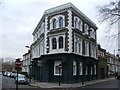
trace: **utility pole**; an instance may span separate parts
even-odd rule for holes
[[[118,23],[118,53],[120,57],[120,49],[119,51],[120,47],[120,18],[119,20],[120,16],[118,16],[118,20],[119,18]],[[119,15],[120,13],[120,0],[118,4],[118,10],[119,8],[118,13]]]
[[[16,90],[18,90],[18,78],[19,69],[22,64],[20,60],[20,58],[18,58],[18,60],[17,58],[15,62],[17,73],[17,78],[14,79],[17,79],[16,82]]]

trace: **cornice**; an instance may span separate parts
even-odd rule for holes
[[[47,15],[48,16],[52,15],[66,11],[70,9],[72,11],[78,14],[79,15],[81,15],[83,19],[87,22],[88,22],[93,26],[94,26],[95,29],[98,29],[95,23],[91,20],[83,13],[76,7],[71,3],[66,3],[68,4],[65,4],[55,7],[49,9],[44,12],[45,17]]]

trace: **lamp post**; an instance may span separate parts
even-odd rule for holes
[[[61,80],[60,76],[61,76],[60,70],[62,69],[62,64],[60,64],[56,67],[58,67],[59,73],[59,87],[61,84]]]
[[[117,67],[115,66],[117,66],[115,62],[116,62],[115,51],[117,50],[114,50],[114,63],[115,75],[116,77],[117,71],[116,72]],[[117,49],[118,53],[120,50],[120,49]],[[117,55],[117,57],[118,57],[118,56]]]
[[[91,37],[93,37],[95,40],[96,38],[96,33],[93,33],[94,35],[94,37],[91,35],[91,32],[94,31],[91,27],[90,30],[89,28],[86,32],[85,30],[84,33],[88,32],[88,36]],[[83,69],[82,77],[82,85],[84,85],[85,81],[85,77],[84,70],[86,69]],[[84,68],[86,66],[83,66],[84,64],[81,66]]]
[[[31,63],[31,55],[30,46],[26,46],[24,47],[28,48],[29,57],[30,61],[29,70],[29,81],[31,84],[31,68],[32,70]]]

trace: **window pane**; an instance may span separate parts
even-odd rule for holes
[[[60,37],[59,40],[59,48],[63,48],[63,37]]]
[[[76,75],[76,70],[77,72],[76,68],[77,70],[76,61],[73,61],[73,75]]]
[[[58,74],[59,74],[59,69],[57,65],[56,67],[55,70],[56,68],[55,73]]]
[[[81,53],[81,44],[79,42],[79,53]]]
[[[86,65],[86,76],[88,73],[88,67]]]
[[[81,76],[83,71],[82,70],[82,62],[80,62],[79,69],[79,70]]]
[[[61,61],[56,60],[54,63],[54,75],[59,75],[59,72],[61,76],[62,74],[62,68],[61,66],[59,70],[59,66],[61,63]],[[60,73],[59,71],[60,69]]]
[[[75,22],[75,27],[76,29],[78,25],[78,21],[76,17]]]
[[[56,28],[56,19],[53,19],[53,29]]]
[[[53,38],[52,41],[52,49],[57,49],[57,43],[56,38]]]
[[[61,16],[59,19],[59,27],[63,27],[63,18]]]
[[[77,42],[75,42],[75,52],[77,52]]]

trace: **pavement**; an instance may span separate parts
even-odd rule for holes
[[[110,78],[103,79],[97,80],[96,80],[84,82],[83,86],[82,83],[83,82],[78,83],[70,84],[61,83],[60,87],[58,83],[45,82],[41,82],[33,81],[28,85],[35,87],[44,88],[72,88],[83,87],[96,84],[101,83],[107,81],[113,80],[116,78],[114,77]]]

